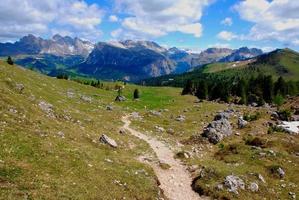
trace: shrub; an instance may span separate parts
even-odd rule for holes
[[[259,112],[254,113],[256,114],[245,114],[243,117],[243,119],[249,122],[251,121],[255,121],[259,119],[261,117],[261,113]]]
[[[248,138],[245,143],[247,145],[259,147],[265,148],[266,146],[266,141],[263,139],[259,137],[256,137],[252,138]]]
[[[13,65],[14,63],[11,57],[9,56],[8,55],[7,62],[9,65]]]
[[[139,90],[137,89],[135,89],[133,95],[134,99],[139,99],[140,97]]]

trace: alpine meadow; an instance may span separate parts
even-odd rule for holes
[[[80,200],[235,200],[251,200],[298,199],[299,193],[299,1],[289,0],[153,0],[149,1],[139,0],[3,0],[0,7],[0,80],[0,200],[38,199],[51,200],[69,199]]]

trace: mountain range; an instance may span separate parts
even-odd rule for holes
[[[256,77],[261,74],[266,75],[271,75],[274,81],[280,77],[286,78],[284,79],[294,81],[299,81],[299,53],[293,50],[287,48],[285,49],[278,49],[271,52],[260,55],[254,58],[248,59],[242,61],[226,62],[220,62],[210,63],[205,65],[190,72],[179,74],[173,74],[157,77],[150,78],[142,81],[144,84],[154,86],[184,86],[187,80],[191,80],[195,82],[201,78],[212,77],[217,77],[223,80],[228,80],[231,78],[245,78]],[[233,54],[223,59],[229,59],[237,54]]]
[[[97,44],[77,38],[72,38],[68,36],[61,36],[57,34],[50,39],[44,39],[31,35],[26,36],[14,43],[0,43],[0,56],[12,56],[17,63],[49,75],[55,76],[59,73],[70,73],[81,76],[93,77],[99,79],[120,79],[130,81],[138,81],[145,78],[155,77],[170,74],[176,74],[191,71],[206,64],[217,62],[226,62],[246,60],[263,54],[262,50],[253,48],[244,47],[239,49],[219,48],[210,48],[198,53],[193,53],[186,50],[175,48],[177,47],[167,48],[163,47],[152,41],[135,41],[131,40],[104,42],[98,42]]]

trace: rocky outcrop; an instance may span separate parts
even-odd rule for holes
[[[238,194],[238,189],[246,190],[245,189],[245,184],[243,180],[237,176],[233,175],[230,175],[225,178],[224,184],[228,189],[229,192],[234,192],[232,193]]]
[[[238,120],[238,128],[240,129],[245,128],[248,124],[248,122],[247,121],[242,118],[244,117],[239,117]]]
[[[107,136],[108,135],[103,134],[100,138],[99,140],[101,140],[99,141],[105,144],[109,144],[108,145],[114,148],[117,148],[118,146],[116,142],[114,142],[116,141],[112,139]]]
[[[223,112],[218,114],[217,114],[214,119],[204,130],[202,135],[203,137],[207,137],[210,142],[214,144],[216,144],[222,140],[226,137],[232,135],[232,128],[230,122],[228,121],[229,117],[229,114],[225,112]]]

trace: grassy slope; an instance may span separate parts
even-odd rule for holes
[[[1,139],[0,160],[0,199],[13,199],[22,198],[27,195],[34,199],[120,199],[124,196],[128,199],[153,199],[159,195],[152,170],[146,166],[138,162],[134,159],[141,155],[150,154],[147,145],[128,135],[118,135],[118,129],[121,125],[120,118],[123,114],[134,111],[140,112],[144,119],[132,121],[135,128],[173,144],[175,150],[179,151],[177,142],[189,141],[182,149],[189,151],[194,147],[200,151],[190,159],[182,159],[188,165],[195,164],[215,169],[217,175],[206,180],[195,182],[205,190],[217,196],[225,196],[230,198],[247,199],[276,198],[287,199],[290,191],[298,193],[298,186],[292,186],[299,182],[298,159],[293,153],[299,151],[299,137],[281,134],[267,135],[267,127],[262,124],[270,118],[263,109],[258,110],[263,113],[261,119],[251,123],[250,127],[242,130],[236,129],[236,118],[231,120],[234,125],[234,132],[240,132],[241,136],[233,136],[224,140],[223,144],[224,149],[218,146],[189,140],[190,136],[200,134],[205,126],[210,122],[217,111],[227,109],[229,105],[210,102],[194,103],[195,96],[180,96],[181,89],[164,87],[158,88],[127,85],[123,93],[129,101],[118,103],[113,103],[116,91],[98,89],[68,81],[49,78],[15,66],[7,66],[3,61],[0,65],[0,135]],[[247,185],[252,181],[258,182],[261,190],[257,193],[252,193],[247,190],[241,191],[238,197],[227,192],[214,190],[215,185],[223,181],[224,177],[232,173],[240,176],[245,180]],[[277,152],[277,156],[258,157],[259,151],[254,150],[245,144],[245,139],[250,135],[256,135],[269,141],[265,151],[272,149]],[[115,150],[91,141],[98,140],[101,133],[106,133],[115,139],[121,147]],[[51,119],[37,106],[41,99],[52,104],[59,119]],[[271,175],[267,169],[272,165],[281,165],[286,172],[286,177],[283,182]],[[156,125],[176,130],[174,134],[160,133],[155,129]],[[135,88],[139,89],[141,93],[141,101],[132,101],[132,95]],[[241,106],[232,106],[242,113],[255,112],[255,109]],[[24,94],[18,94],[15,89],[15,83],[23,83],[25,87]],[[149,114],[149,110],[167,109],[169,110],[162,112],[162,116],[153,116]],[[263,184],[254,176],[249,173],[261,173],[268,183]],[[79,99],[81,94],[93,97],[92,103],[86,103]],[[173,119],[179,114],[186,115],[186,122],[178,122]],[[76,98],[69,98],[65,95],[69,89],[75,90]],[[233,153],[227,150],[228,145],[237,145],[237,153]],[[119,180],[128,184],[125,188],[116,184],[112,180]],[[116,108],[109,112],[104,108],[109,104],[113,104]],[[142,173],[135,176],[136,170],[145,169],[148,175]],[[62,130],[65,134],[64,140],[56,134]],[[115,83],[105,83],[104,85],[114,89]],[[16,109],[18,113],[9,112],[10,108]],[[72,120],[65,120],[65,115],[71,116]],[[106,157],[115,162],[105,162]],[[285,188],[280,187],[283,183],[287,184]]]
[[[118,133],[118,129],[122,124],[119,119],[124,113],[123,108],[117,105],[113,111],[106,111],[106,105],[112,103],[117,92],[97,89],[70,81],[53,79],[16,66],[9,66],[0,60],[0,147],[0,199],[17,199],[26,196],[36,199],[120,199],[124,197],[128,199],[153,199],[159,194],[152,170],[134,159],[148,150],[147,145],[128,135],[124,136]],[[120,147],[115,150],[92,140],[98,141],[99,136],[104,133],[116,140]],[[53,104],[56,119],[50,118],[37,106],[41,100]],[[22,83],[25,87],[23,94],[19,94],[14,87],[18,83]],[[92,96],[92,103],[87,103],[80,100],[80,95]],[[71,89],[75,92],[75,98],[68,98],[66,92]],[[127,186],[120,186],[112,181],[117,180],[127,184]],[[136,175],[135,171],[146,169],[147,174],[143,173]],[[58,136],[59,130],[65,134],[65,139]],[[111,159],[113,163],[106,162],[105,159]]]
[[[262,57],[256,61],[249,61],[226,63],[215,63],[205,66],[203,73],[217,73],[220,75],[238,76],[240,74],[255,75],[260,72],[264,74],[271,75],[276,78],[282,76],[289,80],[299,80],[299,63],[298,61],[299,57],[298,53],[289,49],[285,49],[281,50],[277,50],[268,54],[268,55]]]

